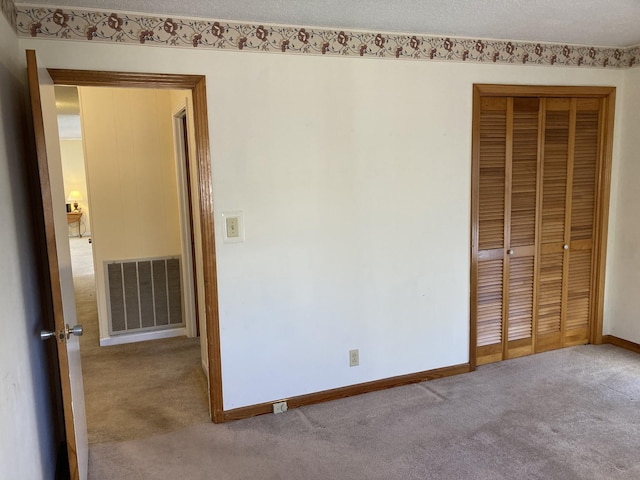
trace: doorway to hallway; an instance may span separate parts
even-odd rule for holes
[[[200,363],[200,346],[198,338],[179,337],[103,347],[99,345],[98,319],[93,264],[92,245],[87,238],[69,237],[78,320],[85,327],[80,342],[89,445],[143,438],[153,434],[164,433],[210,421],[208,406],[207,380]]]

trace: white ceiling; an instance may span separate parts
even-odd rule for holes
[[[112,10],[174,16],[294,25],[447,36],[454,36],[578,44],[594,46],[626,47],[640,44],[640,0],[368,0],[168,0],[35,0],[36,4],[58,6],[81,7],[103,11]]]

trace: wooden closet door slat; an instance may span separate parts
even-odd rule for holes
[[[568,150],[569,144],[569,126],[570,120],[569,109],[557,111],[548,111],[545,118],[544,146],[542,200],[541,242],[545,244],[564,241],[565,224]]]
[[[566,325],[566,337],[573,344],[586,343],[588,340],[590,312],[591,287],[591,265],[592,249],[587,250],[571,252],[569,267],[568,294]]]
[[[575,152],[574,157],[572,202],[567,303],[566,310],[565,345],[583,344],[589,342],[589,329],[591,317],[593,242],[595,219],[595,202],[596,182],[599,147],[599,135],[600,101],[591,99],[579,99],[577,103]]]
[[[511,168],[510,187],[511,194],[507,219],[509,223],[509,248],[513,253],[507,257],[509,262],[508,279],[508,308],[507,323],[508,327],[506,357],[511,358],[531,354],[533,350],[532,330],[533,319],[536,225],[539,107],[540,101],[536,98],[513,98],[513,118]]]
[[[509,305],[508,314],[509,320],[508,341],[518,340],[531,337],[532,331],[533,305],[534,256],[524,257],[514,258],[510,260],[509,281]]]
[[[599,110],[580,110],[582,105],[578,102],[576,117],[576,136],[574,166],[572,204],[571,241],[593,239],[595,204],[596,179],[597,171],[599,127]]]
[[[538,121],[539,99],[525,99],[514,99],[513,124],[513,140],[511,190],[511,209],[509,217],[510,225],[510,248],[535,244],[536,199],[538,142]]]
[[[507,98],[483,98],[481,102],[479,118],[478,173],[478,235],[477,300],[476,316],[477,322],[477,348],[476,353],[477,365],[502,359],[502,347],[505,300],[504,278],[506,273],[504,256],[505,240],[505,203],[507,170],[505,160],[507,153]]]
[[[541,254],[538,293],[538,313],[537,317],[538,329],[538,337],[553,334],[559,335],[560,331],[563,268],[562,253],[557,252],[555,253],[545,253]]]
[[[503,259],[479,262],[478,281],[478,339],[477,337],[478,346],[483,346],[500,343],[502,339],[503,283]]]
[[[539,252],[538,297],[536,353],[562,347],[563,284],[564,274],[564,248],[567,207],[567,190],[570,135],[570,121],[571,99],[546,99],[542,166],[543,170],[541,192],[541,236]]]
[[[505,99],[487,99],[496,100],[494,108],[502,107],[502,110],[480,110],[480,134],[479,157],[480,161],[479,188],[479,220],[478,225],[479,251],[504,247],[505,193],[505,166],[506,144],[506,104]]]

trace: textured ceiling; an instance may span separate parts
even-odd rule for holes
[[[640,0],[457,0],[280,0],[158,0],[37,0],[36,5],[79,7],[103,11],[114,10],[151,14],[291,25],[367,30],[373,31],[424,34],[430,35],[517,40],[535,42],[553,42],[595,46],[626,47],[640,44]],[[30,2],[15,2],[23,5]]]

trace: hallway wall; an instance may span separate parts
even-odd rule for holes
[[[81,220],[81,227],[82,235],[87,237],[91,236],[91,214],[89,206],[88,195],[86,181],[85,165],[82,139],[68,139],[60,138],[60,144],[61,156],[64,180],[64,186],[65,198],[67,198],[71,191],[75,190],[79,191],[82,198],[78,203],[83,214]],[[78,236],[78,231],[76,225],[69,225],[69,231],[70,235]],[[73,203],[71,207],[73,210]]]
[[[181,255],[180,221],[178,207],[177,177],[173,143],[173,131],[170,90],[88,87],[80,87],[79,91],[86,164],[87,183],[93,220],[92,228],[101,340],[109,338],[108,312],[105,262],[142,259]]]

